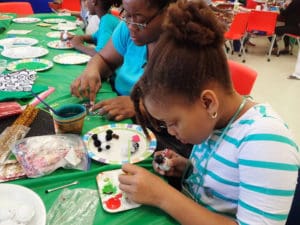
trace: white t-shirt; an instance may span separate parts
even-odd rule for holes
[[[100,20],[98,16],[96,15],[88,15],[88,20],[87,18],[88,23],[86,27],[85,32],[88,35],[90,35],[94,33],[98,30]]]

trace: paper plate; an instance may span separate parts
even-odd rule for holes
[[[62,23],[55,25],[51,27],[52,30],[56,30],[65,31],[65,30],[67,31],[71,30],[75,30],[77,29],[76,25],[72,25],[65,23]]]
[[[46,49],[41,47],[25,46],[24,47],[12,48],[10,48],[3,50],[1,54],[6,57],[9,58],[16,59],[33,58],[37,58],[45,55],[48,54],[49,51]]]
[[[48,42],[47,46],[51,48],[60,49],[72,49],[73,47],[73,46],[70,41],[65,41],[67,42],[59,40],[55,40],[55,41]]]
[[[62,23],[66,22],[66,20],[62,18],[50,18],[48,19],[44,19],[43,22],[51,24],[55,24]]]
[[[2,212],[1,216],[4,217],[6,216],[11,223],[12,224],[18,224],[20,219],[24,220],[29,219],[30,222],[27,221],[26,224],[35,225],[46,225],[46,211],[44,203],[41,199],[36,193],[29,189],[20,185],[10,184],[0,184],[0,212]],[[0,218],[0,221],[5,220]],[[8,211],[10,213],[4,213]]]
[[[0,20],[6,20],[14,18],[13,17],[9,15],[1,14],[0,16]]]
[[[91,57],[87,55],[78,53],[63,53],[65,54],[56,55],[53,59],[54,62],[61,64],[71,64],[69,65],[77,64],[81,64],[85,63],[89,61]]]
[[[18,17],[20,18],[15,18],[14,17],[13,22],[18,23],[34,23],[42,21],[38,18],[32,17]]]
[[[131,209],[139,207],[141,205],[131,201],[127,199],[125,194],[120,190],[118,186],[119,186],[118,176],[124,172],[120,169],[116,169],[118,170],[107,171],[99,173],[96,178],[100,197],[103,209],[108,212],[113,213],[114,213]]]
[[[49,32],[45,35],[47,35],[47,37],[54,38],[60,38],[61,34],[61,32],[59,31],[51,31],[53,32]],[[72,32],[68,32],[69,34],[74,35],[76,34]]]
[[[0,45],[5,46],[9,48],[12,47],[29,46],[34,45],[38,43],[38,40],[33,38],[19,37],[15,37],[17,38],[9,38],[1,39],[0,41]]]
[[[53,66],[53,62],[45,59],[33,58],[29,58],[31,59],[25,59],[14,61],[8,64],[7,69],[13,71],[21,70],[23,69],[27,69],[35,71],[43,71],[48,69],[52,67]]]
[[[108,124],[110,125],[101,126],[93,129],[84,135],[83,139],[88,149],[88,153],[91,158],[97,161],[108,164],[123,164],[124,162],[128,162],[130,157],[130,163],[135,163],[143,160],[147,158],[152,155],[156,147],[157,143],[156,139],[153,133],[149,129],[150,140],[147,139],[141,127],[142,126],[131,124]],[[106,134],[107,130],[111,130],[119,137],[118,139],[114,138],[110,141],[106,141]],[[94,143],[93,134],[97,134],[98,138],[101,142],[100,148],[96,147]],[[134,151],[133,147],[134,143],[131,138],[136,138],[137,136],[139,140],[138,143],[138,149]]]

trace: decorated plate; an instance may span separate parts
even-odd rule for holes
[[[53,32],[49,32],[45,35],[47,35],[47,37],[54,38],[60,38],[61,34],[61,31],[51,31]],[[72,32],[68,32],[69,34],[74,35],[76,34]]]
[[[53,59],[54,62],[61,64],[71,64],[69,65],[77,64],[81,64],[85,63],[89,61],[91,57],[85,54],[75,53],[63,53],[65,54],[56,55]]]
[[[118,186],[119,186],[118,176],[124,172],[120,169],[116,169],[118,170],[107,171],[99,173],[96,178],[100,197],[103,209],[108,212],[113,213],[131,209],[139,207],[140,205],[126,198],[126,195],[120,190]]]
[[[141,127],[142,126],[131,124],[108,124],[110,125],[101,126],[93,129],[86,134],[83,138],[85,142],[88,149],[88,153],[91,158],[95,160],[103,163],[112,164],[122,164],[125,162],[135,163],[143,160],[147,158],[152,155],[156,147],[157,143],[156,139],[153,133],[149,129],[150,140],[147,139]],[[107,139],[108,132],[112,132],[112,137]]]
[[[1,14],[0,16],[0,20],[6,20],[14,18],[13,17],[9,15]]]
[[[72,49],[73,47],[73,46],[70,41],[66,41],[57,40],[53,41],[52,41],[47,44],[48,47],[58,49]]]
[[[14,47],[27,46],[34,45],[38,43],[38,40],[33,38],[19,37],[15,37],[17,38],[9,38],[1,39],[0,41],[0,45],[8,47]]]
[[[18,17],[20,18],[15,18],[14,17],[13,22],[18,23],[34,23],[42,21],[38,18],[32,17]]]
[[[12,184],[0,184],[0,208],[1,216],[0,221],[3,221],[3,224],[19,224],[42,225],[46,225],[46,211],[45,206],[43,202],[39,196],[34,192],[28,188],[24,187],[20,185]]]
[[[9,58],[16,59],[33,58],[37,58],[45,55],[48,54],[49,51],[46,49],[41,47],[25,46],[24,47],[12,48],[8,48],[3,50],[1,54],[6,57]]]
[[[19,70],[26,69],[37,71],[43,71],[48,69],[52,67],[53,66],[53,62],[45,59],[34,58],[30,58],[28,59],[24,59],[11,62],[7,67],[8,70],[15,71]]]
[[[67,31],[71,30],[75,30],[77,29],[76,24],[71,24],[73,25],[66,23],[60,23],[51,27],[52,30],[56,30],[65,31],[65,30]]]
[[[66,20],[62,18],[51,18],[49,19],[44,19],[43,22],[51,24],[55,24],[62,23],[66,22]]]

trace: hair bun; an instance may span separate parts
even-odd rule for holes
[[[224,37],[223,36],[224,31],[224,27],[218,20],[212,11],[207,4],[203,1],[192,1],[182,0],[169,6],[168,11],[165,22],[163,27],[167,34],[171,35],[173,39],[185,45],[197,45],[200,47],[204,47],[208,45],[218,45],[223,44]]]

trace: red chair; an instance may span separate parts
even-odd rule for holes
[[[268,54],[268,61],[270,61],[271,52],[276,38],[275,29],[278,13],[270,11],[258,11],[254,10],[252,11],[251,11],[249,16],[247,28],[247,33],[251,35],[251,36],[262,37],[272,37],[272,38]]]
[[[33,8],[29,2],[2,2],[4,3],[0,3],[0,12],[3,13],[15,13],[19,15],[25,16],[29,15],[34,14]]]
[[[239,40],[240,42],[240,48],[239,55],[242,55],[242,62],[245,62],[245,53],[244,42],[246,35],[246,31],[249,15],[249,13],[239,13],[235,15],[228,31],[224,34],[225,39],[228,40],[229,40],[232,51],[231,53],[233,54],[234,53],[233,42],[235,40]]]
[[[234,88],[239,94],[244,95],[250,95],[252,89],[256,80],[257,76],[257,72],[251,68],[243,64],[230,60],[228,60],[229,69],[231,74],[231,78]]]
[[[63,0],[61,4],[61,8],[63,9],[67,9],[71,11],[81,11],[81,1],[79,0]]]

